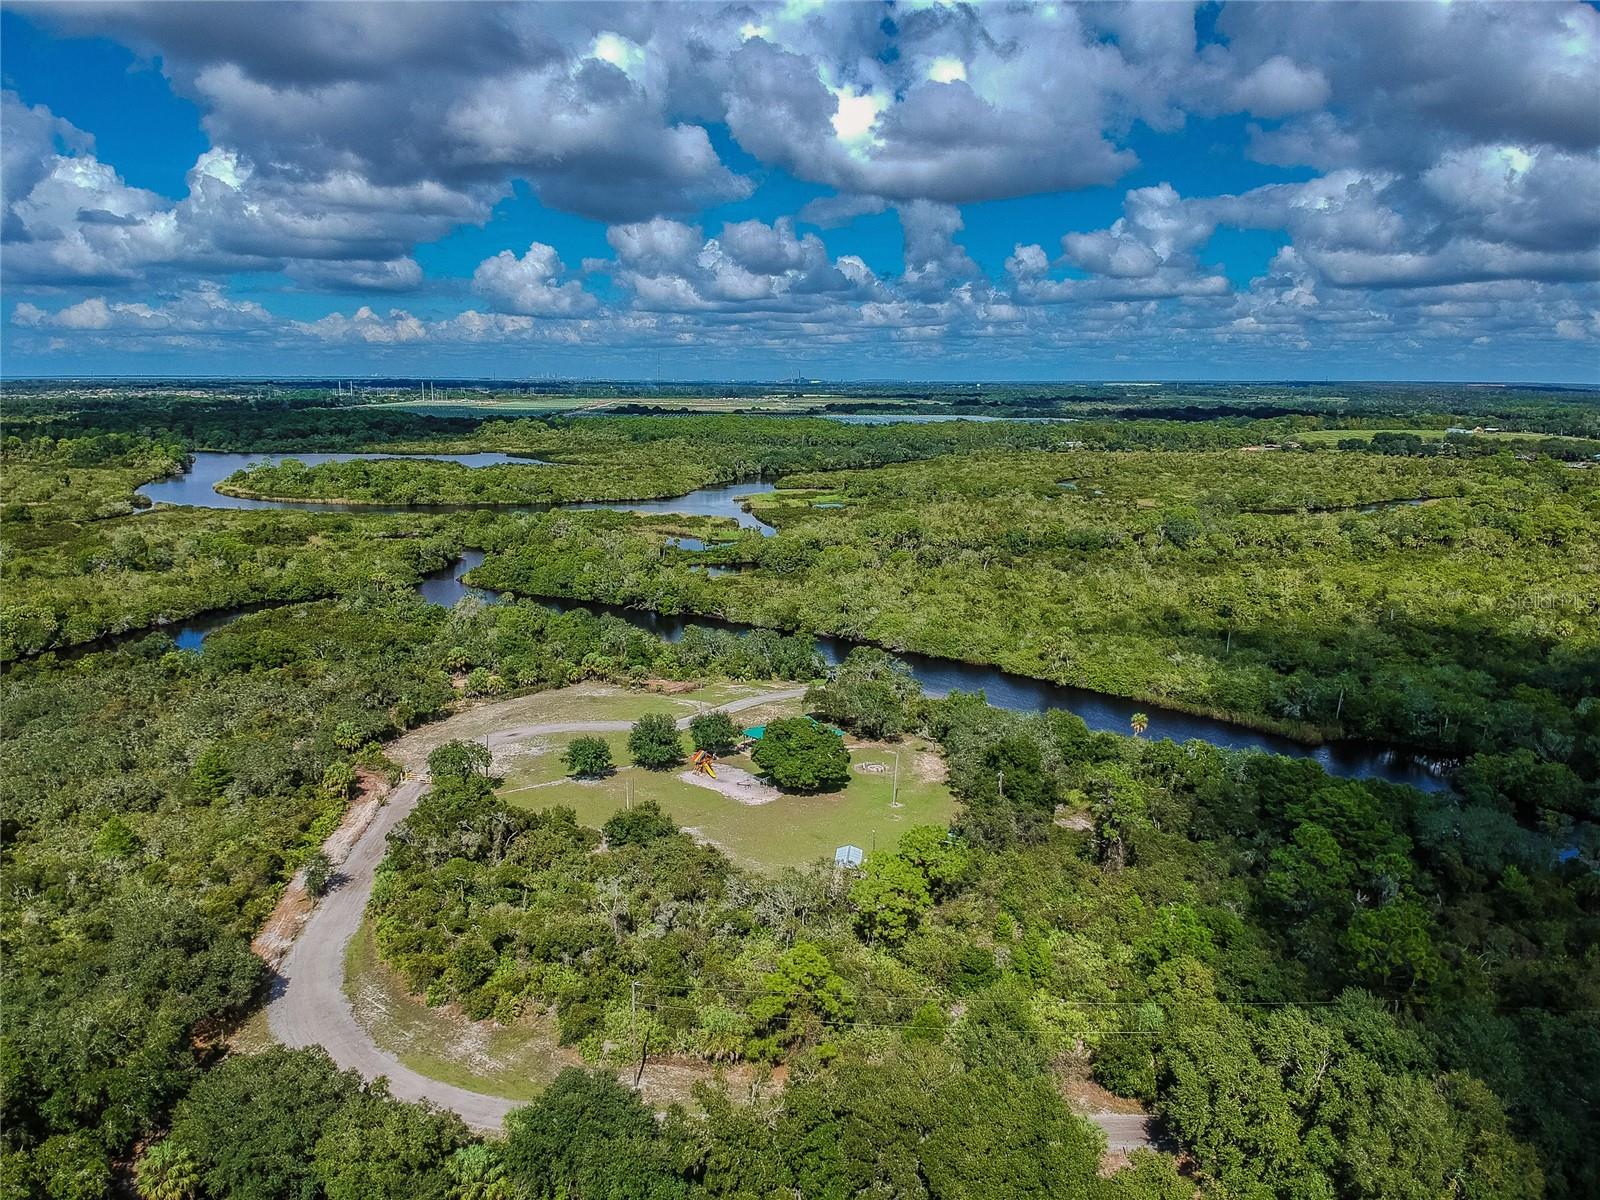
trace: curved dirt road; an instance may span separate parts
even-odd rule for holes
[[[279,968],[266,1010],[272,1035],[287,1047],[323,1046],[340,1068],[353,1069],[370,1079],[385,1075],[395,1096],[408,1101],[425,1101],[456,1111],[473,1128],[497,1132],[506,1114],[522,1102],[475,1092],[423,1076],[377,1045],[357,1021],[344,989],[346,948],[358,930],[374,883],[374,873],[386,853],[386,836],[411,812],[424,789],[424,780],[416,777],[396,788],[338,867],[334,888],[321,900]],[[627,731],[632,725],[623,720],[518,725],[499,730],[483,739],[489,748],[542,735]],[[714,707],[732,712],[804,696],[804,687],[762,693]],[[691,716],[678,720],[679,728],[687,728]]]
[[[267,1007],[269,1028],[277,1040],[288,1047],[323,1046],[341,1069],[353,1069],[369,1080],[386,1076],[393,1095],[403,1100],[429,1103],[455,1111],[471,1128],[498,1133],[508,1112],[525,1103],[458,1087],[415,1072],[377,1044],[357,1020],[344,990],[346,950],[361,924],[377,868],[386,853],[387,835],[411,812],[425,788],[422,778],[411,779],[397,787],[339,865],[333,888],[319,903],[279,968]],[[515,725],[490,733],[482,739],[489,748],[543,735],[627,731],[632,725],[624,720]],[[1106,1132],[1111,1153],[1154,1145],[1149,1118],[1134,1114],[1091,1112],[1082,1114]],[[795,688],[764,693],[715,706],[729,713],[804,696],[806,688]],[[686,729],[692,716],[679,719],[678,727]]]

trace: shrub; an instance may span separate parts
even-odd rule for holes
[[[138,1159],[135,1169],[135,1191],[142,1200],[192,1200],[200,1194],[200,1170],[191,1155],[171,1138],[152,1144]]]
[[[655,801],[647,800],[615,814],[604,823],[603,830],[607,843],[614,847],[647,843],[656,839],[676,832],[677,828],[671,819],[663,812]]]
[[[445,779],[466,779],[475,776],[488,778],[492,762],[492,757],[487,747],[477,742],[454,740],[440,746],[430,753],[427,761],[430,774],[435,782]]]
[[[632,726],[629,738],[629,750],[637,765],[652,769],[662,769],[678,764],[683,758],[682,742],[673,718],[667,713],[647,713]]]
[[[332,878],[332,865],[327,855],[319,851],[310,855],[306,861],[304,869],[304,880],[307,893],[314,897],[320,897],[326,893]]]
[[[728,713],[720,709],[694,716],[690,723],[690,734],[694,748],[719,755],[732,750],[739,740],[742,732]]]
[[[593,736],[575,738],[569,745],[563,757],[563,761],[573,775],[584,777],[598,777],[608,774],[614,766],[609,745],[604,738]]]

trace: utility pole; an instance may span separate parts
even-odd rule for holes
[[[897,796],[898,778],[900,767],[900,760],[898,751],[892,751],[894,762],[891,791],[891,807],[895,806],[897,802]]]
[[[637,980],[632,980],[631,984],[630,1017],[630,1035],[639,1041],[640,1055],[639,1064],[635,1074],[634,1087],[637,1091],[641,1085],[642,1076],[647,1060],[647,1033],[645,1039],[639,1039],[637,1030],[638,984]]]
[[[1004,773],[1002,769],[998,774],[998,781],[999,799],[1002,803],[1004,798],[1003,789]]]

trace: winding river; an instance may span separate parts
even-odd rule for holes
[[[153,506],[200,507],[232,509],[283,509],[361,514],[387,514],[487,508],[505,512],[540,512],[554,508],[607,509],[643,513],[664,513],[732,518],[743,528],[753,528],[769,537],[775,530],[746,511],[738,502],[738,497],[775,490],[773,482],[760,480],[703,488],[674,499],[612,502],[581,502],[525,505],[473,504],[411,505],[340,504],[335,502],[266,500],[238,497],[218,492],[215,486],[239,470],[295,460],[309,467],[331,462],[394,460],[424,460],[456,463],[469,468],[496,466],[549,466],[541,460],[492,452],[458,454],[306,453],[229,453],[202,451],[194,454],[191,468],[184,474],[141,486],[136,493],[151,501]]]
[[[1126,733],[1135,711],[1149,717],[1148,736],[1178,741],[1201,740],[1229,750],[1254,750],[1316,760],[1330,775],[1381,779],[1434,791],[1448,786],[1438,765],[1400,749],[1365,742],[1345,741],[1313,746],[1218,719],[1011,674],[992,666],[973,664],[896,650],[926,693],[937,697],[953,691],[984,692],[990,704],[1012,711],[1029,712],[1058,708],[1077,713],[1092,730]],[[158,504],[229,508],[258,507],[367,512],[410,511],[405,509],[249,500],[217,494],[213,485],[245,466],[294,458],[306,463],[401,457],[377,454],[238,454],[196,453],[194,468],[180,479],[161,481],[138,490]],[[753,482],[701,489],[676,499],[611,504],[598,502],[548,506],[728,517],[770,536],[774,531],[740,507],[737,497],[773,490],[771,482]],[[579,601],[543,599],[539,602],[560,611],[578,609],[614,615],[668,641],[677,641],[692,627],[744,632],[757,628],[707,617],[680,617]],[[417,587],[423,600],[449,606],[469,597],[485,603],[500,602],[499,594],[466,584],[462,578],[485,560],[482,550],[468,550],[454,563],[425,577]],[[261,606],[206,614],[166,630],[183,649],[197,649],[208,633]],[[417,456],[472,466],[538,463],[499,454]],[[820,655],[831,665],[839,663],[855,643],[823,634],[815,639]]]

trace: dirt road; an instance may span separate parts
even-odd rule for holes
[[[289,1047],[323,1046],[340,1068],[356,1070],[366,1078],[387,1077],[392,1093],[402,1100],[428,1102],[457,1112],[470,1127],[487,1132],[499,1132],[505,1115],[523,1102],[472,1091],[421,1075],[378,1046],[356,1019],[344,990],[346,949],[360,926],[373,885],[375,871],[385,855],[387,835],[413,810],[426,785],[423,779],[413,777],[396,788],[338,867],[332,889],[319,903],[279,968],[267,1009],[269,1027],[274,1037]],[[518,725],[490,733],[483,739],[490,747],[545,735],[622,731],[631,726],[622,720]],[[1146,1118],[1136,1114],[1086,1113],[1106,1133],[1112,1153],[1152,1145]],[[732,712],[804,696],[804,688],[763,693],[716,706]],[[686,729],[691,717],[683,717],[677,724]]]

